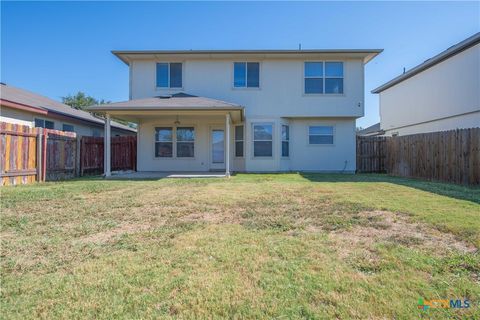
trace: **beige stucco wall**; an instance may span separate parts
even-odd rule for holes
[[[458,128],[466,128],[474,126],[480,126],[479,114],[480,108],[480,43],[380,93],[380,109],[381,127],[389,136],[393,133],[406,134],[450,130]]]
[[[355,124],[355,119],[343,119],[339,118],[333,119],[319,118],[313,119],[295,119],[289,123],[291,124],[290,132],[292,143],[291,142],[290,170],[297,171],[337,171],[354,172],[356,169],[356,147]],[[333,126],[334,132],[334,141],[333,145],[308,145],[308,126]]]
[[[182,116],[180,117],[162,117],[150,119],[146,119],[140,122],[138,128],[138,135],[137,152],[138,156],[137,167],[137,171],[208,171],[213,168],[210,164],[211,160],[210,137],[210,132],[211,128],[225,128],[225,117],[218,116],[214,117],[190,116]],[[176,158],[174,149],[173,158],[155,158],[155,127],[163,127],[161,126],[173,127],[180,126],[195,127],[195,133],[194,158]],[[244,167],[242,159],[234,159],[233,143],[233,127],[231,127],[231,164],[233,170],[241,171]],[[180,121],[180,124],[175,124],[176,120]]]
[[[480,111],[475,112],[463,115],[450,117],[446,118],[419,124],[402,127],[391,130],[387,130],[385,134],[389,136],[394,134],[397,135],[408,135],[412,134],[434,132],[450,130],[466,128],[480,127]]]
[[[245,108],[245,143],[244,158],[238,159],[233,158],[233,130],[231,143],[232,155],[232,170],[254,172],[301,170],[320,171],[355,171],[355,119],[364,115],[364,65],[361,59],[340,59],[344,64],[344,94],[336,95],[304,95],[304,59],[261,59],[251,60],[260,62],[260,88],[233,88],[233,63],[243,59],[188,59],[179,61],[183,63],[183,88],[177,90],[156,88],[156,62],[162,61],[148,60],[136,60],[130,64],[130,99],[137,99],[181,92],[217,99],[241,105]],[[224,125],[224,119],[201,118],[179,119],[183,123],[194,125],[197,133],[195,159],[155,159],[154,154],[154,128],[163,124],[173,125],[174,118],[160,118],[141,121],[139,125],[138,156],[138,170],[143,171],[202,171],[209,170],[209,127],[213,124]],[[273,125],[273,156],[266,158],[253,157],[252,128],[254,123],[269,123]],[[333,125],[335,129],[335,144],[331,146],[308,146],[308,125],[323,125]],[[291,138],[290,145],[290,158],[281,158],[281,123],[290,125]],[[168,62],[176,61],[169,58]]]
[[[243,123],[245,127],[244,158],[234,158],[234,123],[231,127],[231,171],[265,172],[290,171],[294,170],[303,171],[342,171],[351,172],[355,170],[355,118],[314,118],[306,119],[290,118],[249,118]],[[213,169],[210,165],[211,160],[210,131],[212,127],[225,128],[225,117],[179,116],[180,126],[194,126],[196,136],[194,158],[155,158],[155,127],[166,126],[175,127],[176,117],[161,117],[141,121],[139,125],[138,154],[138,171],[207,171]],[[254,123],[268,123],[273,125],[273,156],[266,158],[257,158],[253,156],[252,129]],[[308,125],[330,125],[334,127],[334,145],[308,145]],[[281,124],[286,124],[290,126],[290,156],[286,158],[281,157]]]
[[[131,65],[131,98],[136,99],[156,96],[183,91],[188,93],[226,101],[239,104],[245,107],[246,117],[265,117],[308,116],[361,117],[364,113],[364,66],[362,60],[344,60],[344,94],[338,95],[304,95],[304,60],[275,60],[255,60],[260,62],[260,88],[233,88],[233,66],[234,60],[187,60],[183,62],[183,90],[156,89],[156,61],[136,60]]]

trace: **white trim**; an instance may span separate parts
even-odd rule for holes
[[[111,122],[110,115],[106,114],[105,118],[105,122],[104,129],[105,130],[104,135],[104,173],[105,177],[110,177],[111,175]]]
[[[225,175],[230,178],[230,139],[231,121],[231,117],[229,113],[227,113],[225,118],[225,141],[226,145],[225,152],[226,157],[225,158]]]

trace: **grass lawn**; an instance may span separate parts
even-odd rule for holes
[[[35,185],[1,188],[1,319],[58,318],[136,319],[143,318],[394,318],[400,319],[453,317],[458,318],[480,318],[480,312],[480,189],[373,175],[280,174],[276,175],[238,175],[228,179],[173,179],[134,181],[107,181],[97,178]],[[418,299],[470,299],[471,307],[467,309],[432,309],[425,311],[417,309]]]

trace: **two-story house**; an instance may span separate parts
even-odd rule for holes
[[[138,123],[138,171],[225,171],[227,175],[232,171],[257,172],[302,171],[355,172],[355,120],[364,115],[364,65],[383,50],[244,50],[226,51],[222,50],[158,51],[113,51],[115,55],[129,66],[130,82],[130,100],[92,107],[93,111],[106,113],[107,129],[110,116]],[[107,140],[106,157],[109,158],[109,144]],[[110,174],[107,164],[106,175]]]
[[[379,94],[380,110],[380,120],[381,133],[388,136],[404,135],[480,127],[480,32],[479,32],[442,52],[388,82],[373,90],[372,93]]]

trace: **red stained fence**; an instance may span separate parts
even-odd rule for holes
[[[29,126],[0,122],[0,163],[1,185],[10,185],[31,183],[37,181],[55,180],[71,178],[75,176],[75,160],[77,156],[76,133],[39,128],[30,128]]]
[[[32,128],[23,125],[0,122],[0,177],[1,185],[11,185],[31,183],[37,181],[45,181],[69,179],[79,175],[88,174],[103,174],[104,142],[103,138],[89,137],[77,137],[76,133],[40,128]],[[111,143],[112,159],[112,170],[136,170],[136,151],[137,139],[133,136],[112,137]]]
[[[136,170],[137,140],[135,136],[120,136],[111,138],[111,167],[112,171],[125,170]],[[102,173],[104,165],[104,139],[101,137],[81,137],[81,148],[80,175]]]
[[[39,136],[36,129],[21,125],[2,122],[0,124],[0,167],[1,185],[10,185],[31,183],[37,181],[40,173],[37,169],[37,153],[41,149],[37,149],[39,142]]]
[[[63,180],[73,178],[76,176],[76,159],[78,155],[77,137],[75,132],[66,132],[48,129],[43,129],[46,139],[46,151],[44,154],[45,163],[44,176],[44,180],[52,181],[53,180]]]

